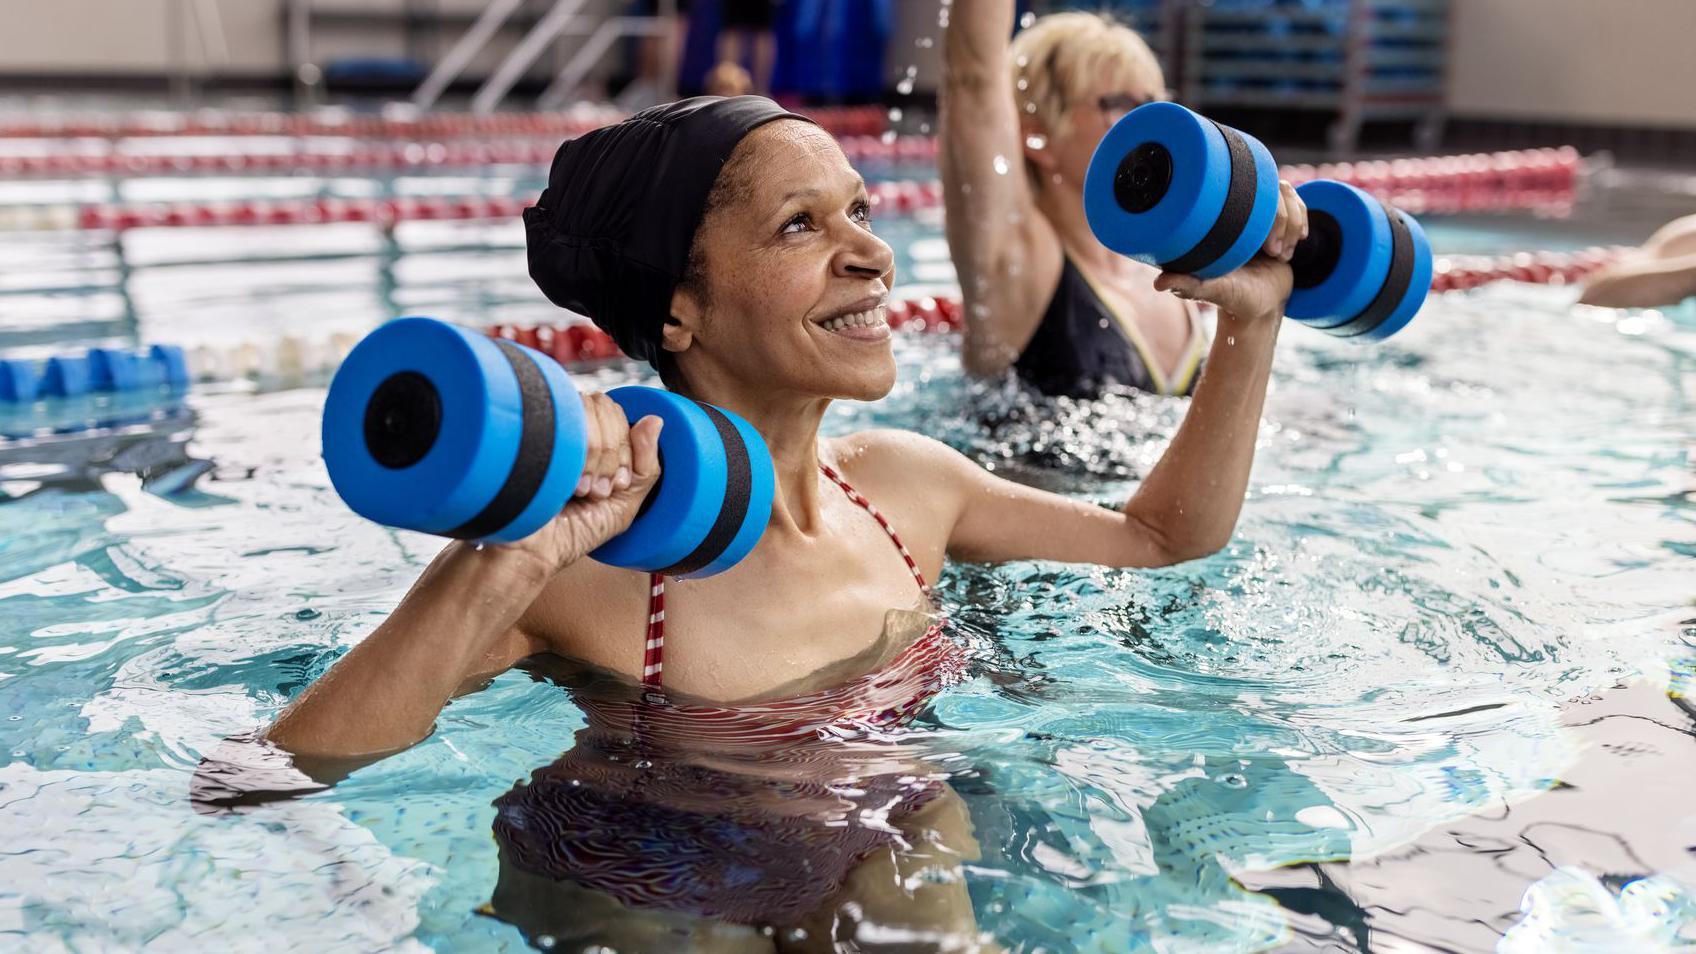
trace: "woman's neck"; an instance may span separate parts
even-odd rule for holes
[[[772,457],[775,475],[775,490],[770,527],[806,536],[819,529],[821,505],[818,436],[823,417],[830,404],[828,399],[756,392],[741,388],[691,388],[689,397],[726,408],[747,420],[764,439]]]

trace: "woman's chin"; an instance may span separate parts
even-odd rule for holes
[[[886,368],[867,369],[862,373],[849,375],[840,373],[842,369],[834,369],[836,373],[828,375],[820,375],[819,380],[825,385],[819,389],[824,395],[836,400],[871,402],[881,400],[893,390],[896,379],[895,367],[892,358]]]

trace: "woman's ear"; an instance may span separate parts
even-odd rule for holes
[[[669,314],[662,327],[662,347],[668,352],[681,353],[692,345],[694,336],[700,329],[705,310],[695,294],[680,286],[674,293]]]
[[[1020,117],[1022,151],[1026,160],[1036,167],[1039,172],[1046,174],[1055,172],[1057,160],[1053,150],[1049,148],[1050,136],[1046,126],[1041,119],[1025,112]]]

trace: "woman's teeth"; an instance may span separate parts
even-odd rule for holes
[[[873,327],[885,324],[885,310],[880,307],[866,311],[833,318],[821,323],[822,327],[826,330],[835,332],[854,327]]]

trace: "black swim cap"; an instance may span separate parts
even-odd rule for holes
[[[661,351],[662,330],[713,185],[738,143],[753,129],[776,119],[806,119],[758,96],[712,97],[702,96],[656,106],[562,144],[553,161],[547,186],[534,207],[524,210],[530,276],[553,303],[588,316],[630,356],[654,364]]]

